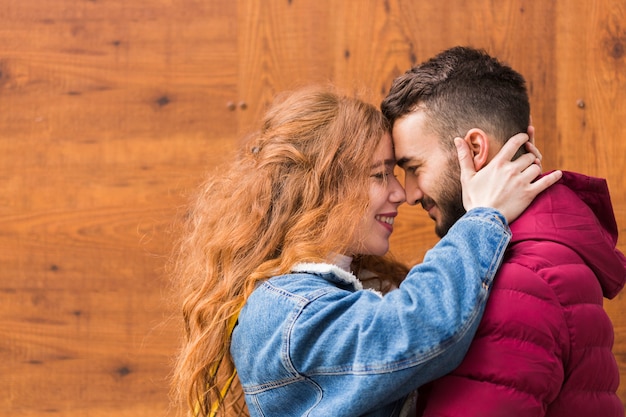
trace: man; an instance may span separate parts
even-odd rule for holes
[[[485,313],[467,356],[456,370],[420,390],[418,412],[420,416],[473,417],[518,416],[624,416],[624,408],[616,392],[619,382],[619,371],[611,350],[613,342],[612,323],[602,307],[603,297],[614,298],[626,282],[626,257],[616,249],[617,228],[605,180],[564,172],[563,180],[541,194],[511,226],[513,237],[495,281]],[[435,222],[436,233],[443,237],[463,213],[459,166],[455,158],[454,137],[461,137],[471,148],[476,171],[488,164],[507,138],[527,130],[530,120],[530,107],[524,79],[520,74],[483,51],[464,47],[456,47],[447,50],[397,78],[382,105],[383,114],[391,121],[397,163],[405,172],[407,204],[421,204]]]

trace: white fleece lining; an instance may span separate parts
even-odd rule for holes
[[[331,273],[344,282],[353,285],[358,290],[362,290],[363,286],[356,276],[333,264],[321,263],[299,263],[292,267],[292,272],[299,272],[320,273],[324,274]]]

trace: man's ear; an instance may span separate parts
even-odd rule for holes
[[[486,133],[482,129],[474,128],[469,130],[463,140],[468,144],[471,151],[475,169],[477,171],[484,167],[490,159],[490,142]]]

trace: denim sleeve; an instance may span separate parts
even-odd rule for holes
[[[470,211],[457,222],[437,245],[427,253],[424,262],[413,267],[401,287],[382,297],[369,291],[359,291],[349,294],[337,291],[324,294],[300,311],[291,328],[289,361],[300,374],[317,381],[322,386],[342,387],[343,395],[349,395],[346,389],[355,393],[375,391],[388,400],[405,395],[417,387],[444,375],[453,370],[460,362],[467,351],[482,316],[493,278],[500,264],[511,236],[506,220],[498,211],[486,208],[477,208]]]
[[[505,218],[496,209],[476,208],[469,212],[453,226],[445,237],[425,255],[424,262],[413,267],[401,287],[402,291],[392,293],[389,298],[394,304],[404,306],[416,315],[412,318],[398,316],[398,321],[409,320],[418,327],[419,339],[414,342],[418,353],[413,359],[426,368],[417,376],[420,385],[447,373],[458,365],[467,351],[482,316],[495,274],[501,263],[511,235]]]

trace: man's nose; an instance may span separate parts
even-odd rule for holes
[[[414,179],[408,178],[405,181],[405,186],[406,200],[408,204],[412,206],[420,203],[420,202],[423,197],[423,193]]]

